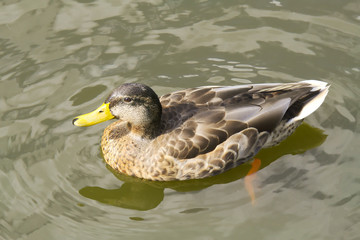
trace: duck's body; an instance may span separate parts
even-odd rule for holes
[[[201,87],[179,91],[162,96],[159,100],[154,92],[147,86],[140,84],[125,84],[114,90],[102,106],[92,113],[92,117],[97,114],[110,113],[110,118],[117,117],[119,120],[111,124],[105,129],[101,142],[102,149],[105,160],[111,167],[123,173],[145,179],[165,181],[176,180],[197,179],[215,175],[234,167],[250,159],[263,147],[269,147],[277,144],[291,134],[304,118],[317,109],[324,100],[328,91],[328,83],[312,80],[297,83],[279,84],[258,84],[222,87]],[[75,125],[84,126],[92,124],[87,115],[83,115],[73,120]]]

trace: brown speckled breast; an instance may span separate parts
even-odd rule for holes
[[[102,137],[101,144],[103,155],[106,162],[113,168],[121,172],[131,176],[138,176],[136,168],[137,156],[141,150],[139,144],[129,137],[130,127],[127,122],[123,122],[118,121],[111,124],[105,129]]]

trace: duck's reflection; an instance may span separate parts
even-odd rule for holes
[[[124,208],[140,210],[148,210],[156,207],[164,199],[164,188],[170,188],[180,192],[197,191],[208,187],[215,184],[223,184],[237,180],[246,176],[250,169],[251,165],[246,163],[219,175],[208,178],[196,180],[177,181],[169,182],[157,182],[140,179],[120,174],[110,167],[107,168],[119,179],[124,182],[119,189],[106,189],[99,187],[88,186],[79,190],[80,195],[107,204]],[[316,147],[322,144],[327,137],[322,130],[312,127],[304,122],[294,133],[279,145],[271,148],[263,149],[255,156],[262,161],[260,170],[282,156],[288,154],[299,154]]]

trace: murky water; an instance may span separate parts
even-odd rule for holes
[[[3,1],[0,5],[0,149],[0,239],[241,239],[360,239],[359,157],[360,33],[360,2],[355,0],[343,1],[157,1],[34,0],[30,1]],[[101,156],[99,142],[106,123],[88,128],[76,128],[70,123],[73,117],[93,109],[101,104],[111,89],[125,82],[142,82],[154,88],[159,95],[176,90],[201,85],[234,85],[244,83],[289,82],[316,78],[332,84],[328,97],[322,107],[307,119],[294,135],[278,147],[262,151],[258,156],[264,164],[254,180],[256,201],[254,206],[244,186],[244,178],[251,165],[246,164],[221,175],[208,179],[186,182],[154,183],[117,175],[107,168]]]

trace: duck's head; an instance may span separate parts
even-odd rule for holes
[[[73,124],[77,126],[89,126],[115,118],[129,123],[133,127],[141,131],[140,129],[144,129],[144,131],[149,128],[155,128],[159,126],[161,118],[162,108],[158,97],[154,91],[149,87],[143,84],[137,83],[126,83],[115,89],[112,92],[101,106],[95,110],[89,113],[81,115],[73,119]]]

